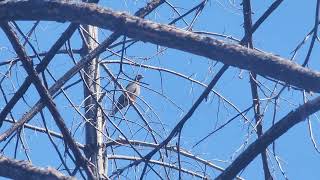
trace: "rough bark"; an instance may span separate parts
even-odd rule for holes
[[[75,179],[75,178],[68,176],[66,176],[61,173],[55,169],[53,168],[41,168],[33,166],[32,164],[26,161],[19,161],[7,158],[8,157],[0,156],[0,176],[1,176],[12,179],[23,179],[28,180],[26,179],[39,180],[71,180]]]
[[[232,44],[176,28],[172,26],[161,24],[146,20],[120,12],[116,12],[96,5],[76,2],[60,1],[42,1],[31,0],[27,1],[6,1],[0,3],[0,20],[46,20],[64,22],[69,21],[77,23],[88,24],[115,31],[119,29],[129,37],[181,50],[222,62],[228,65],[244,69],[249,70],[263,76],[267,76],[284,82],[291,85],[310,91],[320,92],[320,73],[312,71],[286,59],[267,53],[249,49],[236,44]]]

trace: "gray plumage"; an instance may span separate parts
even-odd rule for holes
[[[125,89],[126,89],[126,93],[123,93],[118,99],[116,104],[113,108],[113,109],[110,114],[111,115],[115,115],[118,111],[122,109],[128,105],[129,105],[129,101],[130,103],[134,103],[136,100],[137,96],[141,95],[140,94],[140,83],[139,85],[140,80],[144,77],[142,75],[138,74],[135,78],[134,80],[135,81],[128,84]],[[127,93],[128,95],[128,96],[126,95]]]

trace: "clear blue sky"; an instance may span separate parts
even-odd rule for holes
[[[182,147],[201,157],[211,161],[223,167],[227,167],[232,159],[244,150],[237,151],[247,138],[248,126],[242,118],[238,118],[194,148],[190,149],[197,141],[234,116],[238,113],[214,94],[210,94],[208,101],[203,102],[186,124],[182,131],[181,142]],[[142,91],[141,98],[153,108],[154,113],[139,99],[138,105],[154,129],[160,133],[159,141],[165,137],[188,110],[203,91],[203,87],[168,73],[136,67],[125,66],[125,72],[132,76],[139,72],[145,76],[144,82],[148,84]],[[290,1],[286,0],[253,35],[254,47],[290,59],[293,50],[298,44],[313,27],[316,1]],[[318,168],[320,157],[313,147],[309,134],[307,121],[297,125],[276,141],[276,154],[281,160],[281,164],[288,178],[296,180],[302,179],[315,180],[320,176]],[[126,56],[136,62],[170,69],[207,84],[222,65],[214,61],[177,50],[168,49],[159,55],[148,60],[144,58],[156,55],[158,47],[149,43],[142,43],[138,42],[126,52]],[[224,34],[239,39],[243,38],[243,20],[240,0],[231,5],[229,1],[216,1],[210,0],[194,26],[192,31],[204,31]],[[230,68],[214,89],[234,104],[238,109],[243,110],[252,105],[248,72],[234,68]],[[31,131],[25,130],[25,138],[33,164],[40,166],[50,166],[57,167],[58,163],[56,153],[49,148],[53,148],[45,135]],[[69,23],[42,22],[36,30],[38,36],[33,36],[32,42],[39,52],[47,51]],[[81,118],[70,106],[64,97],[60,95],[55,101],[70,127],[74,130],[80,125],[75,135],[80,142],[84,142],[84,132]],[[303,102],[302,93],[291,89],[284,92],[278,106],[276,120],[280,119]],[[126,0],[110,0],[101,4],[115,10],[126,11],[132,13],[145,4],[145,0],[130,1]],[[50,70],[55,73],[56,78],[60,77],[74,64],[66,55],[57,55],[50,65]],[[22,83],[26,75],[21,65],[13,67],[17,74],[13,73],[11,78],[6,80],[3,84],[6,93],[10,93]],[[260,155],[244,170],[241,176],[247,179],[263,179],[263,174]],[[167,23],[177,16],[168,5],[162,5],[156,12],[149,15],[148,19],[163,23]],[[145,131],[136,126],[131,124],[131,133],[126,123],[119,126],[131,139],[153,141],[149,136],[144,136]],[[2,31],[0,31],[0,62],[15,56]],[[252,1],[253,23],[257,20],[273,1]],[[264,100],[261,106],[265,109],[264,124],[264,130],[268,129],[271,124],[274,103]],[[170,0],[175,7],[183,14],[201,1],[192,1]],[[66,92],[77,105],[81,105],[82,97],[81,84]],[[311,57],[310,69],[319,70],[319,65],[317,56],[319,53],[319,45],[316,41],[315,49]],[[14,117],[18,119],[30,108],[22,101],[14,108]],[[30,87],[25,100],[32,106],[39,98],[34,87]],[[311,116],[315,139],[319,143],[320,135],[318,128],[320,123],[316,116]],[[284,179],[272,155],[270,153],[271,163],[268,164],[273,168],[276,179]],[[310,40],[300,50],[295,60],[299,63],[303,62]],[[81,47],[79,35],[75,34],[70,43],[75,50]],[[128,119],[143,124],[131,107],[128,112]],[[20,22],[18,23],[25,33],[30,29],[32,23]],[[57,130],[49,113],[45,110],[50,129]],[[258,77],[259,81],[271,89],[275,86],[264,78]],[[6,155],[12,157],[15,143],[5,150]],[[41,125],[41,120],[39,114],[30,124]],[[100,41],[109,35],[109,31],[102,30],[100,36]],[[18,159],[26,159],[20,146],[18,155]],[[119,68],[119,65],[109,65],[115,74]],[[104,103],[106,110],[110,109],[110,100],[106,99]],[[256,134],[250,134],[249,143],[256,139]],[[0,104],[2,108],[5,104],[3,96],[0,96]],[[248,120],[253,120],[252,110],[247,115]],[[119,57],[113,56],[104,60],[119,60]],[[122,154],[129,153],[124,148],[117,151]],[[10,125],[6,124],[0,131],[1,134]],[[100,58],[108,57],[111,53],[103,53]],[[182,109],[177,108],[174,104],[169,102],[166,98],[170,99]],[[219,174],[218,171],[209,171],[210,175]],[[4,73],[7,67],[0,67],[0,72]],[[170,160],[173,164],[177,159],[174,155]],[[186,17],[186,21],[190,22],[193,15]],[[159,118],[164,125],[165,131],[159,124]],[[185,27],[184,23],[178,22],[178,27]],[[77,80],[78,76],[68,82],[68,84]],[[103,79],[102,83],[106,85],[108,79]],[[62,149],[63,145],[60,141],[56,141]],[[108,85],[106,89],[111,90],[113,86]],[[54,82],[49,78],[49,86]],[[162,92],[163,96],[152,91]],[[184,175],[185,180],[192,176]],[[265,92],[270,93],[266,88],[262,87]],[[260,92],[261,98],[267,98]],[[33,54],[28,46],[28,53]],[[115,134],[112,138],[116,138],[119,134]],[[191,167],[186,162],[185,167]],[[127,81],[122,81],[125,86]],[[0,143],[1,148],[5,143]]]

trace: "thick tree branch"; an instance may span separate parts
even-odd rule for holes
[[[76,23],[88,24],[115,31],[120,28],[124,29],[123,33],[129,37],[153,43],[188,52],[222,62],[223,63],[232,66],[252,71],[263,76],[267,76],[304,89],[313,91],[320,92],[320,73],[312,71],[286,59],[267,53],[249,49],[236,44],[232,44],[179,29],[172,26],[156,23],[123,13],[110,10],[96,5],[77,2],[57,1],[42,1],[31,0],[27,1],[5,1],[0,3],[0,21],[21,20],[46,20],[63,22],[68,21]]]
[[[65,176],[55,169],[51,168],[46,168],[46,169],[33,166],[33,165],[26,161],[19,161],[7,158],[8,157],[0,156],[0,176],[1,176],[12,179],[22,179],[43,180],[70,180],[74,179],[73,177]]]
[[[217,180],[232,179],[244,168],[259,154],[263,152],[269,145],[286,132],[295,125],[304,120],[313,113],[317,112],[320,108],[320,96],[300,106],[296,110],[292,111],[279,121],[254,142],[243,152],[236,158],[228,168],[216,178]]]

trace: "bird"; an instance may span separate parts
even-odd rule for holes
[[[114,115],[120,110],[127,106],[129,103],[132,104],[136,101],[137,96],[141,95],[140,94],[140,83],[139,83],[142,78],[144,78],[141,74],[137,74],[134,80],[134,81],[128,84],[125,89],[126,90],[126,94],[125,91],[118,99],[116,104],[113,108],[110,114],[111,115],[113,116]]]

